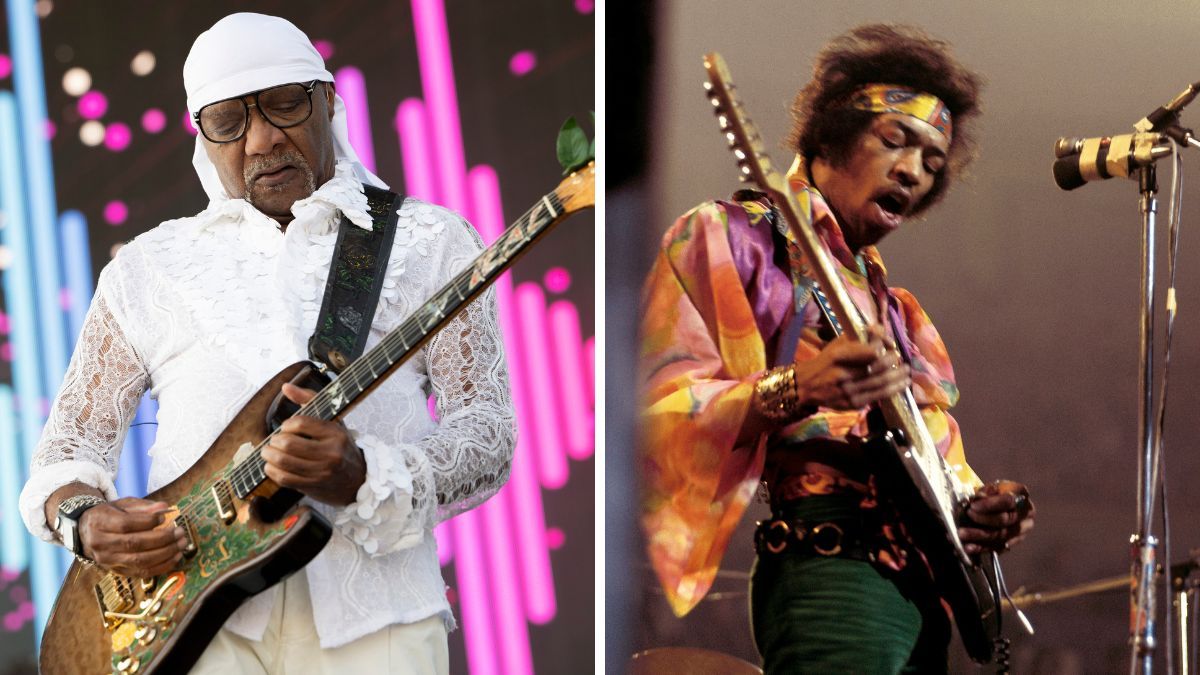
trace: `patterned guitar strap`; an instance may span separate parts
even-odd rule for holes
[[[364,184],[364,191],[368,201],[367,213],[372,217],[373,225],[370,231],[352,224],[343,214],[322,304],[314,333],[308,342],[310,357],[338,373],[363,353],[380,295],[395,234],[399,210],[406,197]]]

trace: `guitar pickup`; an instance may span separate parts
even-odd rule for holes
[[[226,480],[222,479],[217,481],[211,488],[211,492],[217,511],[218,516],[222,519],[225,524],[231,524],[236,517],[236,510],[234,504],[234,500],[231,486]]]
[[[188,515],[181,513],[175,519],[175,525],[182,528],[184,531],[187,545],[184,551],[184,558],[192,558],[198,552],[198,548],[196,544],[197,537],[191,517]]]

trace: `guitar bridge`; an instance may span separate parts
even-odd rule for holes
[[[104,575],[95,587],[97,598],[101,608],[101,613],[106,616],[111,613],[122,613],[126,612],[134,607],[134,591],[132,581],[126,577],[109,573]]]
[[[236,510],[234,506],[232,489],[228,481],[222,479],[217,481],[211,488],[211,493],[217,509],[218,516],[222,519],[225,524],[231,524],[236,517]]]

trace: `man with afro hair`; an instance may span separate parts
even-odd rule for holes
[[[810,192],[813,225],[850,296],[870,327],[867,343],[842,334],[827,302],[815,289],[810,264],[794,241],[786,223],[763,193],[740,191],[733,200],[708,202],[680,217],[666,234],[645,288],[641,354],[644,503],[643,521],[652,561],[675,613],[687,613],[707,593],[734,530],[756,492],[771,505],[772,517],[759,525],[754,542],[758,558],[752,573],[750,621],[766,672],[945,673],[950,624],[921,552],[905,531],[903,515],[881,490],[865,447],[872,404],[910,388],[939,451],[960,480],[976,492],[958,531],[968,553],[1006,550],[1033,526],[1033,508],[1024,485],[1010,482],[985,486],[967,464],[957,423],[948,411],[959,399],[953,369],[941,338],[911,292],[889,286],[876,243],[937,202],[972,158],[980,79],[952,57],[949,45],[910,27],[866,24],[831,40],[817,56],[812,80],[796,95],[789,145],[797,154],[787,177],[793,190]]]

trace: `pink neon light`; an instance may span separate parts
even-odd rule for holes
[[[8,362],[12,362],[13,358],[13,348],[11,342],[7,342],[0,346],[0,360]]]
[[[545,514],[534,465],[530,458],[522,456],[513,462],[512,473],[509,484],[505,489],[512,497],[514,519],[511,525],[519,542],[520,562],[524,580],[524,597],[527,618],[532,622],[542,624],[549,622],[556,615],[556,602],[546,539]]]
[[[59,292],[59,307],[64,311],[69,311],[71,308],[73,303],[71,294],[69,288],[61,288]]]
[[[507,227],[500,197],[499,179],[493,168],[485,164],[472,168],[467,178],[471,202],[475,205],[473,221],[485,242],[491,244]],[[511,294],[511,273],[507,272],[496,281],[497,292],[501,297],[501,305],[505,304],[504,296]],[[498,290],[502,283],[505,287],[504,291]]]
[[[527,381],[531,400],[541,402],[534,416],[534,426],[536,431],[535,446],[541,483],[546,489],[559,489],[567,482],[569,472],[567,459],[560,449],[563,432],[560,426],[561,418],[555,414],[547,414],[546,407],[554,407],[555,394],[551,369],[549,337],[546,323],[545,300],[541,287],[532,283],[525,283],[518,286],[515,292],[522,341],[521,346],[525,354],[531,356],[526,364]]]
[[[510,483],[502,492],[511,495],[514,519],[511,526],[520,542],[520,565],[523,573],[526,611],[530,621],[544,622],[553,617],[556,612],[552,572],[545,540],[544,509],[533,463],[536,443],[531,421],[538,411],[526,385],[529,371],[525,364],[529,353],[521,348],[520,332],[515,313],[511,274],[506,272],[495,283],[499,309],[499,322],[504,340],[518,429],[518,443],[515,453]],[[503,229],[504,223],[497,176],[490,167],[480,166],[472,169],[468,177],[472,203],[477,205],[476,223],[486,241],[494,240]],[[502,616],[499,621],[511,620]]]
[[[590,14],[594,11],[595,5],[594,0],[575,0],[574,4],[577,11],[582,14]]]
[[[489,565],[485,560],[484,550],[479,544],[483,535],[479,527],[479,510],[459,514],[455,521],[456,576],[461,609],[463,633],[469,669],[472,675],[484,675],[499,674],[498,661],[495,657],[497,650],[488,592]]]
[[[534,455],[534,430],[530,428],[536,412],[527,382],[534,375],[524,362],[529,353],[520,348],[522,332],[510,276],[505,274],[496,284],[501,329],[504,337],[520,437],[509,485],[484,506],[437,528],[440,560],[454,557],[469,665],[472,674],[496,672],[503,664],[503,672],[532,673],[525,619],[535,623],[549,622],[557,613],[549,555],[549,543],[563,543],[557,535],[548,535]],[[498,181],[492,168],[481,166],[466,170],[443,0],[413,0],[412,5],[424,100],[407,99],[396,108],[395,123],[399,135],[408,193],[459,210],[475,224],[487,242],[492,240],[505,228]],[[501,608],[511,603],[511,593],[520,586],[526,616]],[[586,350],[593,365],[576,379],[591,379],[594,369],[594,340]],[[539,297],[542,329],[541,353],[545,355],[545,301]],[[493,540],[494,534],[504,531],[505,520],[516,542]],[[520,584],[510,583],[512,576],[502,572],[515,561]],[[496,590],[503,586],[505,595],[489,596],[481,581]],[[549,445],[559,445],[557,437]]]
[[[454,530],[454,520],[449,520],[441,523],[435,527],[433,533],[437,543],[439,565],[445,567],[453,558],[453,544],[455,535]]]
[[[560,528],[556,527],[552,527],[547,530],[547,543],[550,548],[554,550],[561,549],[565,542],[565,532]]]
[[[12,60],[7,54],[0,54],[0,79],[7,78],[12,72]]]
[[[595,376],[595,336],[588,338],[584,345],[584,350],[586,357],[586,369],[587,385],[586,389],[589,396],[589,408],[594,410],[595,404],[595,391],[596,387]]]
[[[417,198],[436,203],[439,202],[436,184],[437,172],[428,166],[433,163],[434,157],[429,141],[428,126],[424,104],[419,99],[409,98],[401,102],[397,109],[395,123],[401,142],[403,170],[408,194]]]
[[[44,135],[47,140],[52,140],[56,136],[57,128],[56,124],[51,120],[44,120],[43,131]]]
[[[89,120],[98,119],[104,115],[107,110],[108,103],[104,94],[96,90],[92,90],[82,95],[77,103],[77,109],[81,117]]]
[[[114,200],[109,202],[104,206],[103,213],[104,220],[111,225],[119,225],[125,222],[128,216],[128,208],[125,203],[119,200]]]
[[[190,112],[185,109],[182,118],[183,127],[190,135],[195,136],[199,133],[193,124],[193,120]]]
[[[322,59],[329,60],[333,56],[335,51],[334,46],[329,40],[315,40],[312,44]],[[337,76],[335,73],[335,80]]]
[[[335,85],[339,95],[343,98],[346,108],[349,140],[363,165],[373,172],[375,171],[375,159],[370,124],[365,82],[361,71],[353,67],[344,67],[335,72]]]
[[[166,117],[163,111],[157,108],[152,108],[145,111],[141,119],[141,123],[144,130],[150,133],[156,134],[161,132],[166,127]]]
[[[463,181],[466,171],[448,32],[442,0],[412,0],[415,33],[424,99],[428,107],[428,120],[431,125],[433,143],[439,154],[438,173],[442,204],[461,213],[470,213]]]
[[[9,316],[0,310],[0,334],[8,334],[10,331]],[[4,570],[0,570],[0,578],[3,578],[3,574],[7,572],[7,567]]]
[[[560,403],[567,451],[571,458],[582,461],[592,456],[595,444],[594,413],[588,404],[587,383],[580,331],[578,311],[574,304],[566,301],[556,301],[547,311],[555,360],[554,367],[560,387],[557,398]]]
[[[569,288],[571,284],[571,277],[569,271],[562,267],[554,267],[547,271],[543,278],[543,283],[547,289],[554,293],[559,294],[566,292]]]
[[[509,524],[511,520],[508,495],[498,494],[484,504],[481,509],[484,527],[487,537],[491,598],[493,615],[497,620],[497,638],[503,646],[500,657],[504,673],[533,673],[527,623],[521,619],[522,611],[521,579],[518,573],[516,562],[517,558],[509,532]]]
[[[114,122],[106,127],[105,132],[104,144],[106,148],[115,152],[119,152],[124,150],[129,146],[132,136],[130,128],[126,124],[119,122]]]
[[[527,74],[533,70],[537,64],[537,59],[535,53],[530,50],[524,50],[516,53],[511,57],[509,64],[509,68],[512,73],[517,76],[522,76]]]

